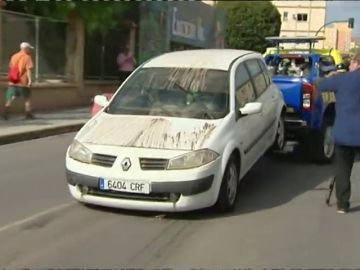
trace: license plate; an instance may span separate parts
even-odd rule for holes
[[[143,181],[133,181],[113,180],[100,178],[99,181],[99,188],[102,190],[110,190],[123,192],[136,193],[149,194],[150,192],[150,184]]]
[[[290,107],[287,107],[286,110],[288,113],[292,113],[295,112],[295,109]]]

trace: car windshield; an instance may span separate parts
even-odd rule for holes
[[[183,68],[143,68],[134,73],[117,94],[105,112],[112,114],[121,114],[142,115],[163,116],[208,119],[217,119],[222,118],[229,112],[229,85],[228,72],[218,70]]]

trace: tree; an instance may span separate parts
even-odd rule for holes
[[[227,17],[226,42],[230,48],[252,50],[260,52],[264,52],[269,45],[265,38],[267,36],[279,36],[281,25],[281,16],[276,7],[269,1],[220,1],[218,6],[226,11]]]
[[[64,1],[60,2],[56,1],[30,1],[22,2],[16,1],[10,2],[7,3],[6,9],[21,12],[58,19],[68,19],[75,16],[79,18],[84,22],[87,31],[100,31],[105,32],[118,25],[119,23],[119,19],[132,12],[138,6],[128,2],[95,2],[89,3],[81,1]]]
[[[50,17],[56,19],[66,19],[68,22],[66,46],[66,54],[67,58],[66,71],[67,78],[72,78],[73,81],[81,83],[83,79],[84,43],[85,30],[92,32],[98,31],[104,34],[111,29],[121,24],[121,18],[129,14],[134,14],[133,10],[137,8],[136,4],[128,2],[95,2],[89,3],[81,1],[64,1],[60,2],[56,1],[29,1],[23,2],[16,1],[12,2],[8,2],[6,8],[10,10],[29,13],[33,15]]]

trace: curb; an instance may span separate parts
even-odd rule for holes
[[[64,126],[60,126],[49,128],[38,130],[25,132],[14,134],[2,136],[0,136],[0,145],[3,145],[17,142],[30,140],[47,137],[72,132],[78,131],[85,123],[86,122],[83,123],[75,124]]]

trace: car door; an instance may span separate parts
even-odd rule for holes
[[[256,101],[257,101],[263,104],[263,110],[261,114],[261,126],[259,126],[261,133],[258,139],[257,143],[261,146],[260,150],[258,154],[262,155],[273,142],[274,136],[273,136],[276,131],[277,121],[277,117],[275,107],[275,101],[276,97],[274,93],[273,93],[266,76],[260,65],[260,59],[252,59],[245,62],[248,69],[255,89],[256,95]]]
[[[242,172],[244,173],[250,169],[252,165],[256,162],[258,156],[257,152],[259,151],[257,143],[258,143],[258,139],[261,135],[262,117],[260,113],[255,114],[244,116],[238,115],[236,119],[236,138],[238,138],[239,149],[241,149],[244,154],[242,162]],[[240,63],[236,66],[234,83],[235,105],[235,111],[237,112],[248,103],[256,101],[256,95],[253,83],[250,76],[249,72],[244,63]]]
[[[283,100],[282,95],[278,88],[272,81],[271,77],[267,68],[263,60],[258,60],[263,73],[264,74],[266,83],[265,98],[268,97],[270,98],[270,123],[268,124],[274,123],[273,127],[274,129],[274,133],[276,132],[277,126],[277,121],[276,121],[280,115],[282,107]]]

